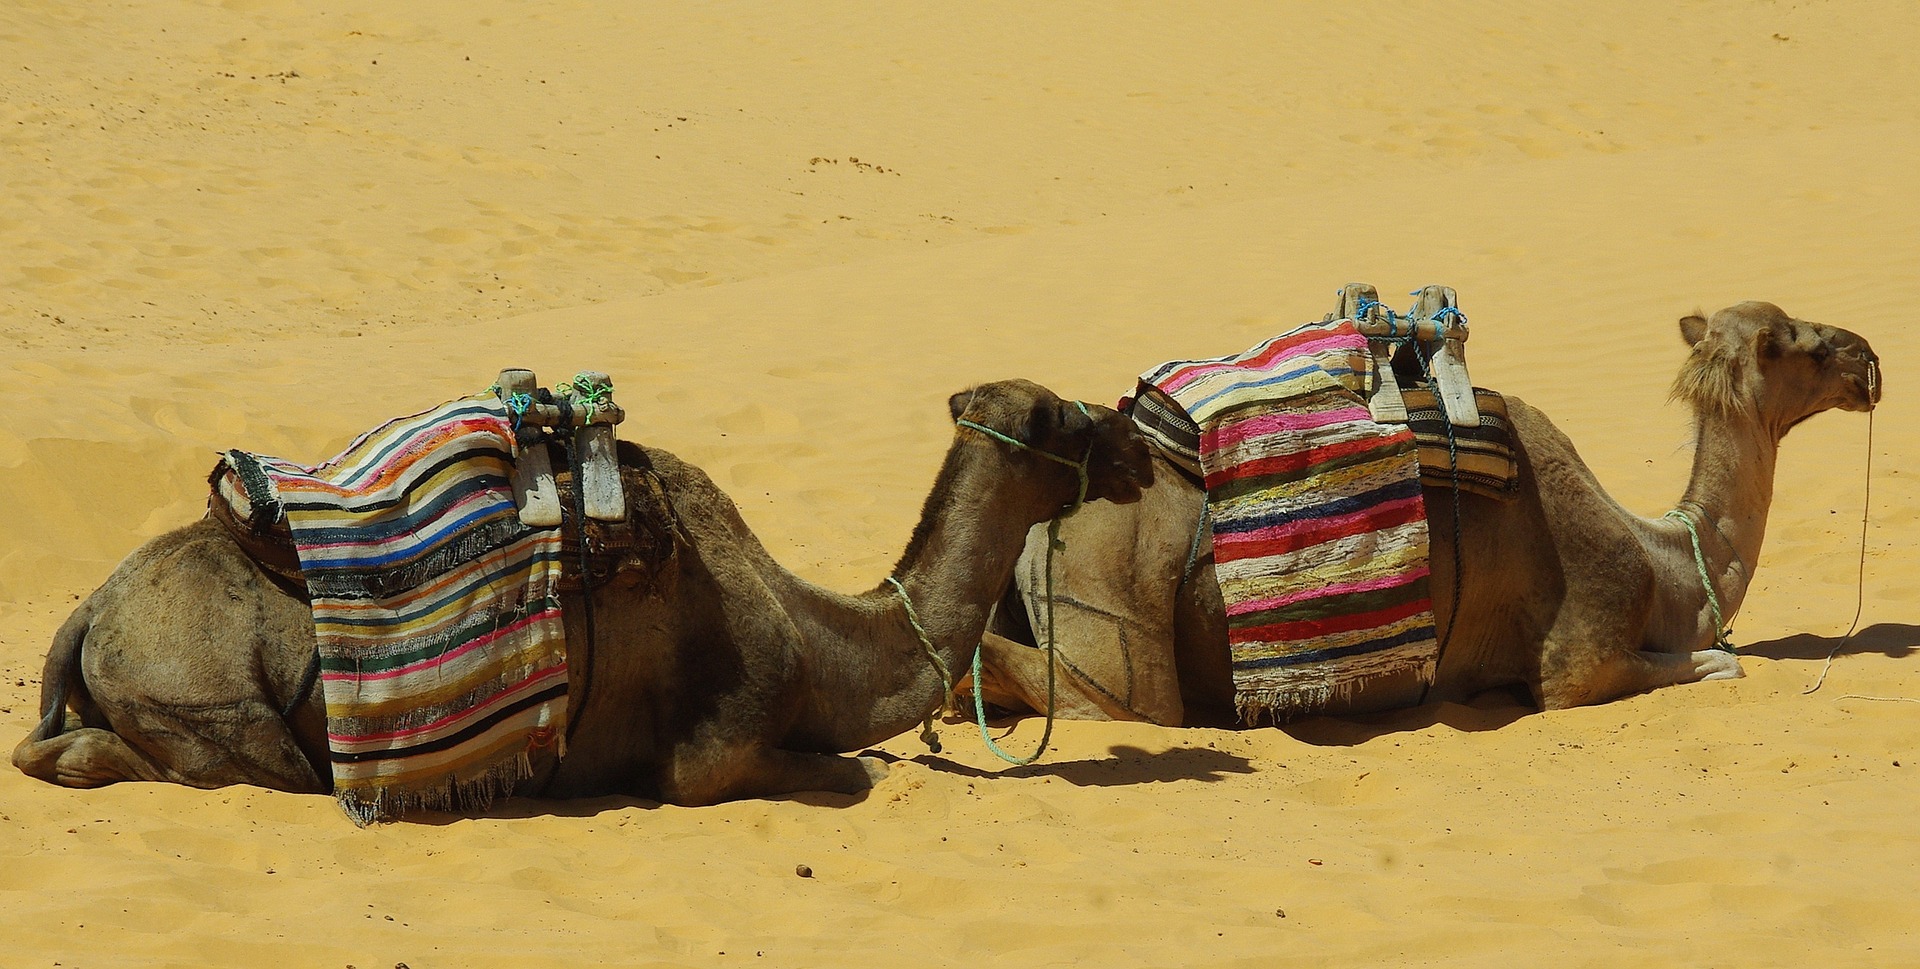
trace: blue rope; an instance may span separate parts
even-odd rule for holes
[[[1357,320],[1366,320],[1374,308],[1379,308],[1385,311],[1390,332],[1389,339],[1397,338],[1397,321],[1402,318],[1389,307],[1377,300],[1369,299],[1362,299],[1356,306],[1353,318]]]
[[[525,393],[517,393],[508,397],[505,403],[513,419],[513,429],[517,434],[521,429],[521,424],[525,413],[534,403],[533,397]]]
[[[1065,547],[1059,536],[1060,522],[1084,506],[1089,485],[1088,467],[1094,445],[1091,441],[1081,461],[1077,462],[1051,454],[972,421],[958,420],[957,424],[983,432],[994,438],[1075,469],[1079,478],[1077,494],[1072,504],[1049,522],[1045,563],[1046,641],[1048,680],[1048,699],[1043,734],[1034,752],[1026,757],[1017,757],[1006,752],[992,738],[987,721],[984,701],[980,687],[983,670],[980,649],[974,651],[972,666],[975,719],[983,741],[990,751],[1004,761],[1015,766],[1031,764],[1040,758],[1048,747],[1055,718],[1056,696],[1056,625],[1054,612],[1053,559],[1055,551]],[[1092,417],[1084,402],[1075,402],[1083,416]]]

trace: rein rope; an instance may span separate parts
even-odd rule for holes
[[[1871,480],[1873,428],[1873,416],[1877,407],[1868,411],[1869,419],[1866,447],[1866,464],[1859,563],[1857,578],[1856,611],[1847,632],[1826,657],[1816,682],[1802,692],[1804,696],[1820,689],[1837,654],[1852,638],[1857,630],[1864,606],[1864,575],[1868,524],[1871,504]],[[1872,403],[1877,388],[1878,362],[1869,365],[1868,398]],[[1905,700],[1909,698],[1886,698]]]
[[[997,745],[990,733],[980,686],[983,670],[979,647],[974,648],[971,668],[976,722],[985,745],[999,758],[1017,767],[1031,764],[1042,756],[1048,747],[1055,719],[1056,681],[1055,630],[1053,584],[1053,554],[1065,545],[1059,538],[1060,522],[1084,506],[1089,486],[1089,464],[1094,446],[1091,440],[1081,460],[1076,461],[1053,454],[974,421],[957,419],[956,426],[979,432],[1001,442],[1074,469],[1078,478],[1078,487],[1075,499],[1049,522],[1046,561],[1046,642],[1048,681],[1048,699],[1043,733],[1032,755],[1020,757],[1010,754]],[[926,654],[940,676],[944,690],[939,708],[929,714],[920,738],[935,754],[941,751],[938,737],[933,728],[934,717],[948,708],[953,686],[951,670],[939,656],[919,620],[904,585],[897,577],[889,576],[887,580],[894,588]],[[1083,416],[1093,417],[1084,403],[1075,401]]]

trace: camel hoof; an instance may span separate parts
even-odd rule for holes
[[[1693,654],[1695,670],[1700,681],[1737,679],[1745,676],[1736,654],[1718,649],[1698,651]]]
[[[876,786],[886,779],[890,774],[891,766],[888,762],[876,757],[864,756],[858,756],[854,758],[864,770],[868,778],[869,787]]]

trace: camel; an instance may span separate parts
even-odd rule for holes
[[[1844,329],[1793,319],[1773,304],[1747,301],[1704,318],[1696,313],[1679,321],[1680,334],[1692,351],[1670,394],[1695,411],[1695,457],[1689,483],[1671,515],[1649,519],[1631,514],[1605,493],[1568,440],[1540,411],[1508,397],[1522,479],[1518,496],[1505,501],[1463,493],[1458,498],[1459,555],[1455,556],[1455,496],[1449,488],[1424,488],[1430,537],[1431,597],[1443,650],[1430,687],[1413,674],[1377,680],[1315,712],[1337,715],[1376,712],[1437,700],[1460,701],[1489,689],[1524,685],[1542,710],[1594,704],[1667,685],[1743,676],[1737,656],[1712,646],[1745,598],[1764,538],[1780,441],[1793,426],[1825,410],[1871,411],[1880,398],[1877,357],[1865,339]],[[1140,720],[1166,725],[1238,726],[1223,609],[1206,534],[1199,532],[1203,491],[1156,452],[1156,481],[1135,504],[1093,507],[1063,523],[1053,578],[1059,688],[1054,707],[1063,718]],[[1030,645],[1043,639],[1045,536],[1035,529],[981,656],[980,696],[1012,712],[1047,710],[1047,656]],[[1697,565],[1693,532],[1707,567]]]
[[[929,650],[950,670],[969,664],[996,599],[1007,585],[1030,525],[1053,518],[1078,500],[1133,501],[1152,480],[1151,457],[1130,420],[1106,408],[1068,404],[1037,384],[1019,380],[985,384],[950,398],[957,431],[910,541],[888,580],[865,594],[843,595],[810,584],[779,566],[748,528],[732,502],[702,471],[661,450],[620,443],[620,464],[656,477],[671,512],[672,553],[665,573],[639,592],[604,585],[592,593],[598,634],[584,663],[577,656],[587,638],[578,593],[562,604],[575,659],[568,670],[572,697],[586,696],[564,757],[534,750],[535,772],[515,793],[550,798],[633,795],[687,806],[811,790],[855,794],[869,789],[889,768],[878,757],[843,757],[896,735],[930,716],[950,689]],[[296,697],[314,648],[312,615],[302,593],[277,583],[212,519],[203,519],[140,546],[59,629],[45,664],[40,723],[13,752],[13,764],[29,775],[74,788],[129,780],[164,781],[205,788],[242,783],[298,793],[330,790],[323,704],[317,689]],[[903,592],[925,630],[924,641],[910,623]]]

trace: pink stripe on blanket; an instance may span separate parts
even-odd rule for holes
[[[1245,359],[1231,359],[1184,367],[1156,382],[1159,389],[1171,395],[1196,380],[1210,374],[1225,370],[1238,371],[1259,371],[1265,369],[1275,358],[1301,356],[1334,349],[1365,349],[1365,339],[1355,332],[1351,335],[1341,333],[1313,334],[1316,338],[1296,343],[1277,341],[1256,357]]]
[[[1209,430],[1203,435],[1201,444],[1203,453],[1220,450],[1242,443],[1250,439],[1282,432],[1305,430],[1370,419],[1369,411],[1363,407],[1350,407],[1317,412],[1297,413],[1272,413],[1250,418]]]

